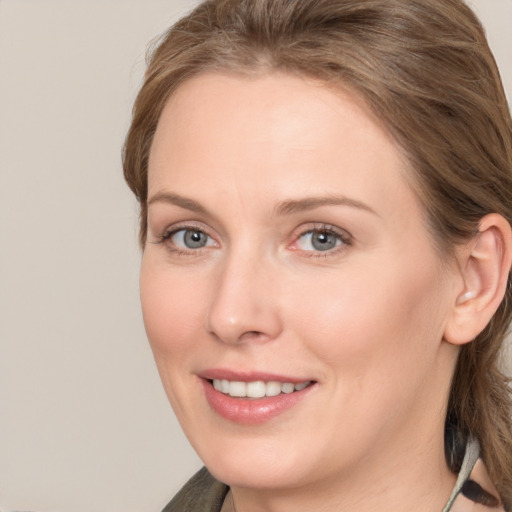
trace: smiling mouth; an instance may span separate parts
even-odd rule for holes
[[[298,383],[271,381],[254,381],[248,382],[236,381],[232,381],[225,379],[214,379],[209,381],[217,391],[234,398],[245,398],[254,399],[277,396],[281,394],[290,394],[304,389],[313,384],[313,381],[306,381]]]

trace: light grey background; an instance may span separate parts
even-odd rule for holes
[[[138,270],[140,257],[136,237],[136,205],[121,177],[120,148],[128,125],[131,105],[143,72],[146,43],[196,3],[189,0],[0,0],[0,487],[0,509],[45,512],[157,512],[200,464],[177,425],[160,385],[142,325],[138,296]],[[512,0],[477,0],[473,2],[486,25],[508,92],[512,99]]]

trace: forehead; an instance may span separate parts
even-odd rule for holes
[[[317,81],[281,73],[275,73],[254,77],[207,73],[185,82],[169,99],[162,113],[154,139],[149,162],[149,196],[166,189],[201,200],[211,201],[213,185],[218,199],[230,201],[234,195],[247,203],[257,199],[260,204],[288,196],[322,194],[332,192],[352,195],[356,199],[380,203],[383,207],[395,208],[398,195],[405,208],[419,206],[406,180],[407,162],[389,134],[357,96],[345,90],[328,86]]]

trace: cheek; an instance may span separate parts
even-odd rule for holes
[[[191,338],[196,338],[195,334],[204,323],[204,314],[203,310],[205,293],[204,282],[199,279],[184,275],[177,269],[173,271],[163,265],[151,261],[151,256],[144,255],[141,269],[140,288],[143,317],[147,335],[158,364],[160,358],[172,353],[173,358],[185,353],[191,346]],[[192,341],[197,342],[197,338]]]
[[[308,303],[294,299],[292,309],[295,320],[297,336],[307,337],[309,349],[313,354],[343,366],[343,371],[360,374],[366,370],[383,374],[398,368],[403,374],[403,364],[426,357],[428,350],[433,358],[437,342],[442,338],[444,322],[442,299],[442,278],[435,262],[429,262],[422,268],[394,257],[387,261],[383,258],[367,261],[360,267],[347,267],[343,273],[322,276],[305,289],[295,290],[289,297],[308,297]]]
[[[395,266],[385,264],[381,266],[367,265],[365,272],[348,272],[335,276],[323,283],[317,281],[313,291],[297,290],[295,296],[309,296],[308,306],[299,299],[294,302],[295,334],[308,349],[308,360],[321,361],[319,376],[330,391],[331,415],[348,446],[360,446],[376,436],[394,431],[409,423],[408,417],[419,417],[421,408],[417,409],[417,404],[428,404],[429,397],[423,396],[426,389],[433,390],[431,379],[436,373],[444,314],[443,307],[439,305],[439,276],[434,267],[421,272],[399,265]]]

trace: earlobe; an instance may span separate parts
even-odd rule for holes
[[[450,343],[460,345],[470,342],[484,329],[498,308],[504,296],[511,267],[512,255],[512,230],[510,224],[499,214],[490,214],[481,219],[478,232],[459,253],[459,263],[463,284],[462,290],[458,290],[452,312],[445,328],[444,339]]]

